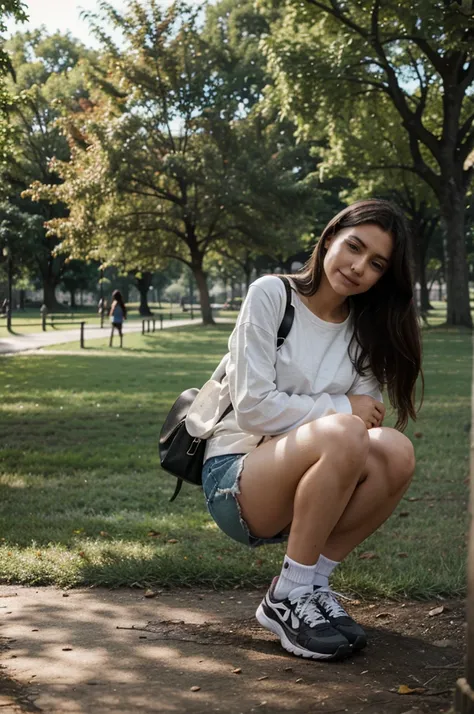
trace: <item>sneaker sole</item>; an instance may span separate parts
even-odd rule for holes
[[[317,653],[300,647],[294,644],[288,639],[284,630],[278,623],[267,617],[261,604],[256,611],[256,617],[261,626],[269,630],[279,637],[282,647],[289,652],[297,656],[319,660],[329,660],[342,659],[348,657],[352,652],[352,647],[349,643],[340,645],[335,653],[330,654],[322,653]]]
[[[354,651],[359,651],[365,648],[367,643],[367,639],[362,636],[358,636],[352,646]]]

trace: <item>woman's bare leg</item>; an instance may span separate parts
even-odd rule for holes
[[[409,486],[415,469],[415,459],[413,447],[409,439],[398,431],[383,427],[369,430],[370,447],[362,482],[356,488],[345,510],[322,549],[324,555],[334,561],[341,561],[358,545],[379,528],[393,512]]]
[[[351,462],[346,453],[350,444],[350,440],[339,446],[336,455],[330,453],[340,442],[341,433],[334,433],[333,424],[326,421],[329,417],[301,427],[260,447],[247,457],[241,480],[241,493],[238,497],[244,517],[255,536],[268,537],[286,529],[290,532],[288,555],[298,562],[305,564],[315,563],[320,552],[332,560],[340,561],[360,543],[378,528],[392,513],[410,483],[415,464],[412,444],[405,436],[388,427],[368,430],[369,445],[363,470],[352,467],[353,482],[349,477],[349,493],[344,489],[338,491],[337,483],[344,471],[340,464],[341,458],[350,468]],[[319,459],[298,480],[298,470],[304,468],[306,458],[313,456],[318,443],[319,432],[327,435],[326,443],[320,449]],[[337,415],[341,432],[352,431],[353,423],[344,422],[346,415]],[[328,530],[326,540],[322,543],[320,535],[332,520],[332,527]],[[281,525],[286,517],[291,527]],[[320,551],[310,543],[320,542]]]
[[[369,439],[367,429],[360,418],[345,414],[336,414],[310,422],[262,445],[247,456],[241,478],[238,498],[242,513],[252,533],[258,537],[270,537],[281,531],[291,521],[291,527],[287,552],[289,557],[301,564],[314,565],[328,538],[344,512],[361,476],[368,457]]]
[[[112,323],[110,338],[109,343],[109,347],[112,347],[113,342],[114,330],[115,328],[113,324]]]

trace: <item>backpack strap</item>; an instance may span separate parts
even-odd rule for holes
[[[178,478],[176,486],[174,492],[172,496],[169,500],[170,503],[175,500],[179,493],[182,487],[183,481],[183,479],[179,478]]]
[[[281,279],[285,286],[286,292],[286,306],[284,315],[277,334],[277,351],[283,344],[291,329],[294,318],[294,307],[291,301],[291,286],[288,279],[283,276],[277,276]]]

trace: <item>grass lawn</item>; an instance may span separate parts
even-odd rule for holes
[[[279,571],[283,546],[269,546],[251,551],[233,542],[217,530],[206,511],[201,491],[186,485],[175,503],[169,504],[176,480],[160,471],[157,448],[158,430],[172,402],[183,388],[204,383],[226,348],[229,326],[204,329],[195,326],[145,335],[126,335],[124,350],[108,349],[106,340],[96,340],[82,352],[0,358],[1,498],[0,569],[2,581],[33,584],[171,585],[232,586],[240,583],[262,585]],[[417,424],[410,424],[407,433],[415,442],[418,467],[413,485],[391,519],[343,563],[334,580],[335,588],[365,596],[377,595],[426,597],[464,593],[465,577],[471,377],[471,335],[466,332],[433,328],[425,330],[426,399]]]

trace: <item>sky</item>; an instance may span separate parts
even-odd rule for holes
[[[81,10],[91,11],[98,8],[98,0],[23,0],[26,6],[26,11],[30,18],[29,22],[21,24],[7,21],[8,32],[4,33],[6,37],[18,30],[24,31],[45,25],[48,31],[52,33],[58,30],[65,32],[69,30],[73,36],[89,46],[98,46],[89,32],[86,20],[81,20],[80,15]],[[125,0],[109,0],[118,9],[125,8]],[[169,5],[171,0],[163,0],[163,4]],[[200,4],[201,0],[190,0],[194,3]]]

